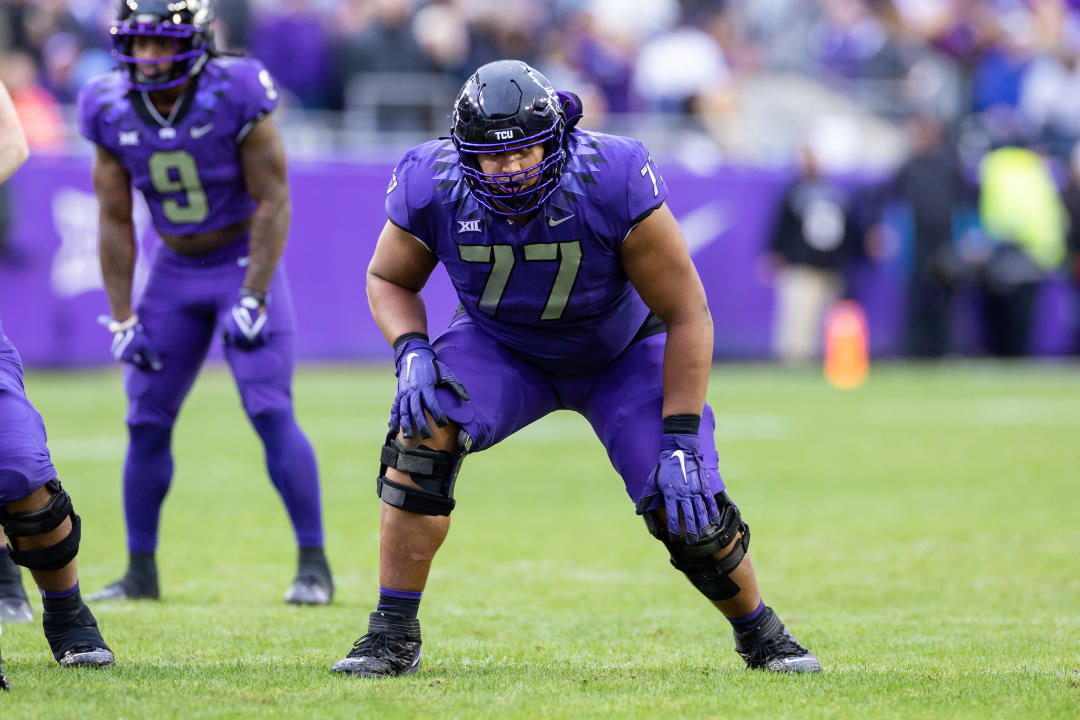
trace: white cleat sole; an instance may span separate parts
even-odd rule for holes
[[[32,622],[34,618],[33,611],[28,601],[21,598],[4,598],[0,600],[0,623],[23,623]]]

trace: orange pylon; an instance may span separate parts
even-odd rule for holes
[[[864,311],[857,301],[844,300],[836,303],[830,310],[826,318],[825,333],[824,372],[826,378],[833,386],[843,389],[851,389],[859,386],[865,381],[869,373],[869,338],[868,327]]]

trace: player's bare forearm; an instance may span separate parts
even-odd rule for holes
[[[252,221],[249,244],[249,262],[245,276],[244,287],[265,293],[269,287],[272,278],[285,246],[291,214],[291,206],[287,192],[273,200],[267,200],[260,203]]]
[[[4,85],[0,81],[0,184],[5,183],[25,161],[29,154],[29,150],[25,135],[10,97]]]
[[[391,343],[401,335],[412,332],[427,333],[426,308],[420,293],[436,264],[435,256],[414,237],[392,223],[386,222],[367,270],[366,291],[372,315],[387,341]]]
[[[713,332],[711,317],[706,307],[703,313],[698,313],[693,317],[673,323],[669,321],[663,364],[663,417],[678,414],[701,414],[704,406],[711,363]]]
[[[131,289],[136,250],[132,212],[130,177],[122,163],[108,152],[98,147],[92,171],[93,181],[99,204],[99,257],[106,291],[113,319],[123,320],[131,316]]]
[[[118,320],[126,319],[132,315],[131,300],[132,278],[136,255],[133,226],[130,222],[126,224],[107,221],[102,217],[100,225],[99,255],[103,279],[112,317]]]
[[[258,204],[252,220],[249,243],[249,261],[243,287],[262,292],[267,291],[285,246],[291,214],[291,203],[287,175],[287,166],[284,146],[273,122],[267,117],[254,126],[240,145],[241,162],[248,191]]]
[[[690,258],[686,243],[674,217],[665,204],[654,211],[629,234],[623,244],[621,254],[623,266],[631,282],[650,309],[666,323],[668,329],[663,368],[663,415],[682,414],[701,414],[704,406],[712,353],[713,326],[703,286]]]

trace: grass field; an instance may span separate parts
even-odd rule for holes
[[[426,655],[419,675],[376,682],[333,676],[327,670],[363,631],[377,592],[378,508],[373,477],[393,379],[388,369],[307,368],[296,377],[297,410],[320,456],[329,555],[339,587],[332,607],[300,610],[280,601],[294,570],[295,554],[286,516],[263,471],[260,448],[242,414],[229,376],[217,368],[203,374],[181,416],[176,438],[177,475],[163,514],[162,602],[93,607],[118,660],[111,671],[63,671],[52,661],[38,625],[5,625],[2,657],[15,690],[0,697],[0,718],[320,717],[675,718],[741,717],[1078,718],[1080,708],[1080,366],[880,367],[858,392],[830,391],[814,372],[794,373],[767,367],[717,366],[709,398],[717,412],[721,470],[753,531],[752,551],[765,597],[826,666],[819,677],[786,677],[746,671],[733,651],[728,624],[668,565],[664,548],[648,536],[585,422],[561,412],[465,463],[451,533],[438,558],[421,609]],[[54,459],[85,523],[80,565],[84,590],[96,590],[124,569],[120,474],[125,442],[120,374],[112,371],[76,374],[30,373],[27,387],[49,426]]]

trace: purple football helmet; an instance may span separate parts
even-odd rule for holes
[[[212,32],[210,26],[213,16],[209,0],[121,0],[116,19],[110,29],[113,42],[113,54],[128,71],[130,88],[143,91],[158,91],[181,85],[201,71],[212,50]],[[170,56],[140,60],[133,55],[133,39],[137,36],[172,38],[174,50]],[[161,76],[147,76],[140,71],[142,65],[172,62],[172,68]]]
[[[456,147],[466,183],[476,200],[493,213],[504,216],[525,214],[541,206],[559,185],[564,156],[563,136],[566,131],[566,119],[558,93],[541,73],[520,60],[501,60],[481,66],[464,85],[457,96],[452,117],[451,137]],[[487,174],[480,169],[477,155],[518,150],[543,143],[545,151],[543,159],[531,168],[511,174]]]

